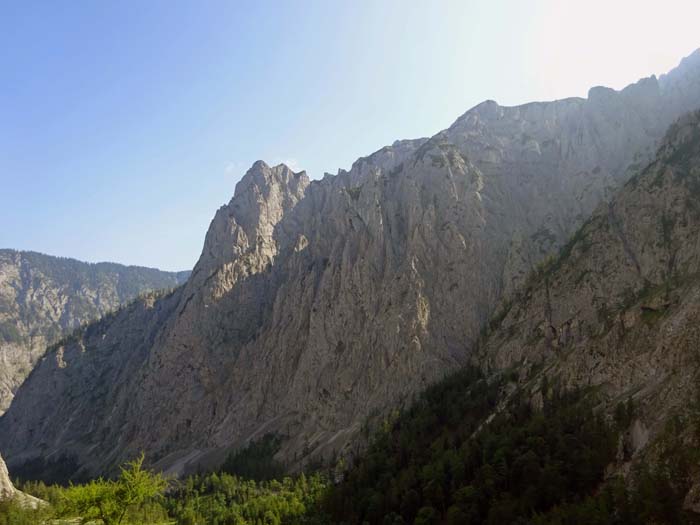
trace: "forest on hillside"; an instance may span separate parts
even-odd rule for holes
[[[124,465],[119,478],[66,486],[18,481],[19,489],[48,501],[48,505],[33,511],[7,501],[0,506],[0,525],[21,525],[80,516],[91,519],[91,523],[246,525],[356,524],[413,525],[531,523],[539,525],[572,524],[597,524],[698,523],[697,517],[682,510],[682,500],[698,452],[685,449],[673,441],[674,430],[671,426],[665,434],[666,462],[656,469],[637,468],[628,480],[606,477],[606,467],[615,461],[621,431],[629,425],[636,411],[632,402],[620,404],[613,420],[608,421],[594,411],[594,396],[580,391],[566,392],[544,381],[542,407],[534,407],[515,391],[508,402],[488,424],[484,419],[495,411],[500,392],[513,376],[487,381],[476,369],[466,368],[426,390],[411,407],[377,431],[367,450],[349,465],[341,482],[331,483],[328,471],[285,476],[273,458],[281,438],[270,435],[229,456],[220,471],[171,481],[142,468],[143,457]],[[103,511],[110,508],[117,518],[110,517]],[[675,424],[683,426],[693,422],[675,420]]]

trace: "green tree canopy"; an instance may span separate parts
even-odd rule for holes
[[[119,477],[115,480],[107,480],[100,478],[83,485],[72,485],[64,491],[61,503],[61,511],[63,515],[79,516],[83,523],[97,521],[107,525],[118,525],[122,523],[128,511],[136,509],[142,505],[163,495],[167,486],[167,481],[161,474],[157,474],[143,468],[144,456],[142,453],[139,457],[121,467]]]

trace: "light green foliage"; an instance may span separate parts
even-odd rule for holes
[[[82,485],[72,485],[63,491],[62,496],[58,504],[58,513],[63,516],[79,516],[83,523],[95,521],[107,525],[118,525],[124,522],[127,513],[137,512],[147,503],[162,496],[167,486],[166,480],[159,474],[155,474],[143,468],[143,453],[140,457],[128,463],[121,468],[120,478],[113,480],[105,480],[101,478]]]
[[[223,472],[191,477],[172,483],[168,496],[164,497],[167,482],[162,476],[143,469],[143,455],[122,468],[119,478],[113,480],[97,479],[86,483],[63,487],[36,482],[17,483],[23,490],[47,501],[50,505],[34,512],[8,503],[0,505],[0,525],[32,525],[37,523],[103,525],[166,525],[324,525],[330,522],[319,512],[319,503],[328,488],[325,478],[318,474],[263,481],[246,480]]]

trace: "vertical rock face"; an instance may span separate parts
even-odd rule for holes
[[[644,79],[618,92],[608,88],[592,88],[587,99],[576,98],[505,108],[489,100],[464,114],[444,135],[473,161],[483,173],[490,199],[503,209],[503,226],[511,236],[503,285],[508,294],[514,290],[543,256],[553,253],[588,216],[599,202],[609,199],[615,189],[652,159],[659,141],[670,124],[683,113],[700,107],[700,51],[683,60],[678,68],[658,80],[654,77]]]
[[[350,170],[313,182],[282,165],[272,168],[258,161],[240,181],[232,201],[217,212],[207,234],[202,254],[187,284],[159,302],[140,302],[87,330],[82,338],[44,357],[20,391],[12,407],[0,421],[0,442],[17,466],[37,458],[68,458],[88,473],[102,472],[143,449],[158,466],[177,472],[271,431],[288,436],[279,457],[293,467],[308,456],[331,456],[353,441],[366,417],[382,413],[469,359],[482,327],[502,297],[512,297],[533,266],[562,245],[570,234],[639,167],[650,160],[664,129],[687,107],[698,103],[700,69],[686,59],[683,73],[670,73],[661,83],[652,77],[618,92],[596,87],[587,98],[505,108],[488,101],[465,113],[452,127],[429,139],[398,142],[356,162]]]
[[[7,409],[17,389],[46,348],[81,325],[106,313],[133,299],[139,294],[147,291],[175,287],[185,281],[189,272],[162,272],[151,268],[130,267],[109,263],[93,264],[35,253],[1,249],[0,254],[0,415]]]

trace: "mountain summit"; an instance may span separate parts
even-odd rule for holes
[[[700,67],[692,56],[660,80],[650,77],[619,91],[594,87],[588,97],[510,107],[487,101],[465,113],[449,128],[428,139],[398,142],[356,162],[351,169],[310,183],[305,174],[258,161],[241,180],[230,203],[217,211],[208,231],[201,257],[186,285],[159,300],[145,298],[85,329],[77,340],[60,345],[42,359],[0,421],[0,448],[20,470],[39,463],[44,473],[93,474],[106,472],[143,449],[155,465],[178,474],[199,464],[219,463],[226,452],[272,432],[285,438],[277,457],[293,469],[349,450],[368,418],[381,416],[439,378],[475,357],[483,327],[501,301],[516,297],[532,270],[546,257],[557,252],[593,212],[652,159],[668,126],[686,111],[700,107]],[[495,352],[487,359],[496,364],[509,360]]]

